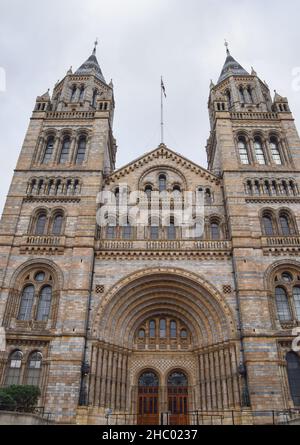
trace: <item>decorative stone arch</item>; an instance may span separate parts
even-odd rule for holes
[[[182,183],[181,185],[182,189],[187,190],[187,182],[185,177],[181,171],[176,168],[172,166],[163,164],[163,165],[158,166],[154,166],[145,170],[144,171],[140,176],[138,182],[138,188],[139,190],[143,190],[145,185],[148,184],[148,180],[146,183],[143,182],[146,176],[151,173],[156,172],[156,174],[157,184],[154,184],[154,190],[159,188],[157,186],[159,176],[163,174],[166,175],[167,180],[167,184],[169,182],[169,186],[170,185],[174,184],[169,181],[168,181],[168,171],[177,174],[181,179]],[[176,184],[178,184],[178,181],[176,181]]]
[[[49,274],[52,278],[51,282],[52,292],[52,297],[51,310],[49,314],[49,318],[52,328],[56,324],[60,294],[63,287],[63,275],[61,270],[55,263],[47,259],[41,258],[39,259],[29,260],[17,268],[12,275],[8,286],[10,290],[9,293],[3,319],[3,326],[9,327],[12,321],[17,319],[22,293],[24,286],[32,283],[32,280],[28,281],[27,276],[39,271],[43,271]],[[31,321],[28,321],[28,327],[31,327]],[[40,287],[45,287],[42,283]],[[50,284],[49,280],[46,285]]]
[[[92,331],[94,336],[109,343],[128,348],[132,346],[138,324],[160,311],[177,317],[185,321],[194,337],[194,347],[201,347],[236,338],[236,333],[233,313],[216,288],[201,277],[191,272],[177,268],[161,268],[157,267],[136,272],[122,279],[110,289],[96,310],[92,325]]]

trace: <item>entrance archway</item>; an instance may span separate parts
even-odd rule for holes
[[[152,371],[147,371],[142,373],[139,379],[138,384],[138,414],[137,423],[140,425],[159,425],[159,381],[158,377],[156,373]]]
[[[168,400],[169,422],[170,425],[189,425],[189,418],[188,414],[189,406],[189,390],[188,379],[185,373],[178,371],[173,371],[168,375],[167,386]]]

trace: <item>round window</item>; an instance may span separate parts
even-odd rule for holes
[[[43,282],[45,279],[45,273],[43,272],[38,272],[35,276],[35,280],[38,282]]]

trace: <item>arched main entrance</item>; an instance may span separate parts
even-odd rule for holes
[[[167,382],[168,405],[169,419],[169,425],[188,425],[189,423],[188,413],[189,407],[189,399],[188,381],[187,377],[183,372],[179,371],[174,371],[169,374]]]
[[[137,423],[140,425],[155,425],[159,424],[159,381],[158,377],[156,373],[152,371],[147,371],[142,374],[139,379],[138,384],[138,414]]]

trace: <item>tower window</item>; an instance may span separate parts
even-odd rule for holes
[[[82,102],[84,98],[84,95],[85,89],[83,85],[80,89],[79,101]]]
[[[46,164],[50,162],[53,154],[54,146],[54,136],[50,136],[47,141],[46,147],[43,159],[43,163]]]
[[[258,138],[256,138],[254,142],[254,146],[256,158],[258,163],[261,165],[265,165],[266,163],[266,161],[262,145],[261,140]]]
[[[35,290],[33,285],[29,285],[24,288],[22,294],[19,312],[18,319],[21,320],[30,320],[32,315],[32,313],[31,315],[33,305]]]
[[[160,175],[159,178],[159,191],[161,192],[166,191],[166,176],[164,175]]]
[[[75,84],[72,88],[71,95],[71,102],[74,102],[76,98],[76,96],[77,88]]]
[[[46,214],[43,213],[39,215],[37,219],[35,231],[35,235],[36,235],[40,236],[45,234],[45,230],[46,226],[47,218]]]
[[[76,164],[80,165],[84,163],[86,152],[86,138],[85,136],[81,136],[79,140],[77,152],[76,157]]]
[[[211,239],[214,240],[219,240],[220,238],[220,228],[218,223],[217,222],[213,222],[211,225]]]
[[[278,142],[276,138],[271,138],[270,143],[270,147],[272,156],[274,161],[276,165],[282,165],[282,160],[279,148]]]
[[[291,234],[291,230],[288,217],[284,215],[280,215],[279,221],[280,221],[281,232],[283,236],[290,236]]]
[[[60,163],[62,164],[67,162],[69,158],[70,144],[70,139],[69,137],[65,137],[63,141],[62,146],[59,162]]]
[[[39,301],[37,313],[37,321],[47,321],[49,316],[51,306],[52,294],[52,290],[51,286],[45,286],[41,291],[39,299]]]
[[[52,230],[52,234],[57,236],[61,235],[63,222],[63,215],[56,215],[54,219]]]
[[[92,102],[92,106],[95,107],[96,107],[96,101],[98,93],[98,91],[96,90],[94,90],[93,95]]]
[[[290,321],[291,319],[291,313],[290,309],[287,295],[286,291],[282,288],[281,287],[277,287],[275,291],[276,302],[278,315],[280,321]]]
[[[274,231],[273,222],[271,216],[267,215],[265,215],[264,214],[263,219],[264,232],[266,236],[274,236]]]
[[[240,96],[240,100],[243,105],[245,102],[245,98],[244,91],[243,87],[240,87],[239,92]]]
[[[248,151],[246,142],[244,138],[240,138],[238,144],[239,153],[241,162],[244,165],[248,165],[250,164],[249,159]]]

